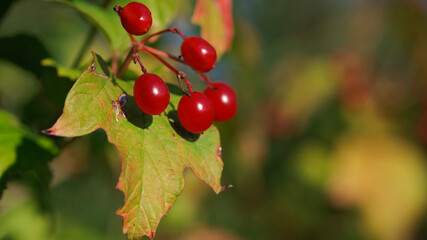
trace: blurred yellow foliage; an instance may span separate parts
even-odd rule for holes
[[[328,183],[328,189],[334,203],[340,206],[357,206],[360,210],[362,224],[366,230],[367,234],[375,239],[391,240],[408,239],[416,221],[420,216],[426,204],[427,176],[426,171],[425,158],[413,144],[390,134],[381,134],[367,135],[350,135],[343,137],[337,145],[333,155],[331,174]]]
[[[293,57],[295,58],[285,59],[278,62],[275,66],[272,73],[270,82],[274,83],[274,87],[270,88],[274,90],[273,95],[281,105],[282,110],[286,112],[295,121],[304,125],[313,112],[321,106],[327,100],[331,98],[335,91],[336,85],[335,77],[330,60],[323,57],[315,57],[308,59],[304,59],[304,57]]]

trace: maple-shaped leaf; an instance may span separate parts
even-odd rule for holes
[[[192,134],[184,130],[179,124],[177,117],[176,107],[180,97],[179,87],[168,85],[171,95],[171,103],[164,113],[159,116],[153,116],[147,115],[140,111],[131,95],[134,82],[124,81],[115,78],[111,75],[103,59],[96,55],[96,63],[90,67],[79,77],[70,91],[66,99],[63,114],[52,127],[44,132],[51,135],[73,137],[87,134],[99,128],[104,129],[108,137],[108,141],[116,146],[122,161],[122,169],[117,188],[125,193],[125,204],[116,212],[123,218],[123,232],[127,234],[129,239],[136,239],[146,235],[152,239],[160,220],[166,213],[183,190],[184,184],[183,170],[187,167],[191,169],[195,175],[205,182],[217,193],[224,189],[220,184],[220,180],[223,164],[220,154],[221,150],[218,130],[213,126],[202,134]],[[122,94],[127,94],[127,103],[123,106],[124,101]]]
[[[193,23],[200,25],[201,29],[201,36],[209,42],[214,46],[217,52],[218,58],[225,52],[231,49],[231,45],[234,35],[234,27],[232,11],[232,0],[197,0],[197,1],[193,15],[191,19]]]

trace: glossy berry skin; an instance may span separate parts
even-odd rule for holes
[[[165,110],[169,103],[170,99],[170,94],[167,86],[163,80],[158,76],[154,74],[150,73],[145,73],[138,78],[135,83],[133,90],[135,101],[139,108],[144,112],[150,115],[159,115]]]
[[[234,91],[228,84],[221,82],[215,82],[211,84],[212,88],[207,87],[204,92],[204,93],[210,100],[213,107],[214,113],[214,120],[219,122],[231,120],[234,116],[237,110],[237,101],[236,95]]]
[[[213,121],[213,110],[211,104],[209,100],[203,93],[197,92],[192,92],[191,97],[184,95],[180,100],[178,104],[178,118],[183,128],[190,132],[195,133],[201,133],[208,129],[212,125]]]
[[[119,13],[121,20],[122,25],[127,32],[134,35],[142,35],[149,31],[152,25],[152,19],[150,10],[143,4],[136,2],[131,2],[121,9]]]
[[[193,36],[194,37],[189,37],[184,40],[181,46],[181,53],[183,58],[186,63],[194,69],[201,72],[208,72],[213,68],[217,58],[216,52],[213,46],[206,41],[202,38]]]

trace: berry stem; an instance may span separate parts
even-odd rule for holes
[[[180,35],[184,40],[186,37],[180,30],[174,27],[170,27],[172,28],[168,28],[158,32],[152,34],[148,36],[140,42],[143,46],[147,41],[153,37],[154,37],[161,34],[168,32],[176,33]]]
[[[119,14],[122,9],[124,9],[119,5],[117,5],[113,7],[113,10]]]
[[[139,45],[139,50],[149,52],[155,53],[157,55],[169,58],[175,61],[179,62],[183,64],[186,64],[184,60],[182,58],[178,57],[175,56],[166,52],[153,48],[143,45]]]
[[[153,56],[159,61],[167,67],[176,74],[178,75],[179,73],[180,72],[176,69],[162,58],[155,53],[148,50],[144,50],[148,53]]]
[[[185,74],[181,71],[179,71],[171,65],[165,60],[161,57],[155,53],[148,49],[145,49],[145,51],[154,57],[163,64],[167,67],[173,72],[177,75],[181,89],[184,93],[188,95],[188,94],[193,92],[191,82],[185,78]],[[188,93],[184,90],[181,84],[180,80],[182,80],[187,84],[188,92]]]
[[[149,47],[145,45],[141,43],[139,46],[139,50],[153,53],[159,56],[166,57],[183,64],[188,65],[181,57],[177,57],[173,55],[163,51],[153,48]],[[198,75],[202,78],[207,85],[212,89],[210,77],[199,71],[197,71]]]
[[[210,77],[199,71],[198,70],[198,75],[204,80],[209,87],[209,88],[213,89],[212,85],[210,84],[212,83],[210,79]]]
[[[139,44],[137,40],[135,40],[134,36],[132,34],[128,33],[129,36],[131,40],[133,46],[137,46]]]
[[[185,78],[185,74],[184,73],[180,71],[180,72],[177,76],[178,82],[180,87],[184,94],[190,97],[191,97],[191,93],[193,92],[192,88],[192,84]],[[185,88],[183,88],[181,80],[185,80],[183,81],[187,84],[188,92],[183,89]]]
[[[136,63],[138,62],[140,66],[142,71],[144,74],[148,72],[147,71],[142,62],[138,54],[138,52],[137,47],[135,47],[132,55],[132,58],[135,64]]]
[[[181,77],[180,73],[178,76],[178,78],[184,80],[185,84],[186,83],[188,90],[188,92],[184,91],[182,88],[181,86],[181,88],[184,93],[189,96],[191,96],[192,91],[193,93],[192,86],[191,82],[184,77]],[[182,71],[181,73],[183,73]]]
[[[148,73],[144,66],[138,54],[138,51],[144,51],[148,53],[154,57],[168,68],[177,75],[178,81],[181,89],[186,95],[190,96],[193,91],[191,82],[186,78],[184,73],[178,70],[161,57],[166,57],[182,64],[188,65],[182,58],[154,48],[149,47],[145,45],[149,40],[149,39],[167,32],[178,33],[184,40],[186,37],[178,28],[172,27],[152,34],[146,37],[146,38],[139,42],[130,34],[129,35],[132,42],[133,48],[129,52],[119,70],[118,69],[117,77],[120,78],[125,72],[131,60],[139,63],[143,72]],[[198,71],[199,76],[205,81],[210,88],[212,88],[210,78],[206,75]],[[187,84],[188,92],[184,90],[181,80],[182,80]],[[122,8],[118,5],[113,9],[119,13]]]
[[[130,62],[131,62],[134,51],[134,48],[131,48],[129,52],[121,66],[118,71],[117,76],[119,78],[121,78],[124,74],[126,71],[128,67]]]

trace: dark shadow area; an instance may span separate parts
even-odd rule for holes
[[[128,69],[120,78],[122,80],[127,82],[128,81],[135,81],[140,75],[137,73],[133,71]],[[118,64],[120,65],[123,63]]]
[[[48,189],[52,176],[48,166],[48,164],[54,156],[53,154],[37,145],[32,139],[24,138],[20,146],[16,149],[17,153],[17,158],[15,164],[8,169],[0,180],[0,198],[4,189],[8,188],[6,184],[12,180],[17,180],[22,182],[27,185],[33,195],[43,210],[49,210],[51,207],[50,194]]]
[[[13,0],[2,0],[0,3],[0,20],[1,20],[7,11],[8,9],[12,4]]]
[[[6,37],[0,38],[0,58],[6,59],[11,62],[20,67],[35,74],[38,78],[41,76],[43,67],[40,64],[41,60],[50,56],[42,43],[36,38],[30,35],[21,34],[11,37]]]
[[[126,115],[129,122],[138,127],[143,129],[147,129],[152,123],[154,118],[150,115],[143,113],[136,104],[136,103],[133,96],[127,95],[127,102],[123,108],[122,109],[122,110]]]
[[[49,127],[49,125],[53,124],[61,114],[63,110],[65,99],[69,90],[72,88],[73,83],[69,78],[58,77],[56,68],[51,67],[43,67],[40,73],[39,80],[43,87],[41,91],[33,97],[31,101],[24,105],[21,115],[22,122],[34,130],[38,132]]]
[[[79,145],[88,145],[88,150],[91,157],[84,160],[84,170],[77,172],[57,185],[53,186],[51,190],[51,195],[52,201],[55,207],[55,216],[66,216],[71,222],[79,225],[83,225],[100,235],[115,235],[110,239],[121,239],[121,218],[113,214],[123,203],[123,193],[113,187],[117,184],[118,173],[112,169],[110,164],[106,161],[110,154],[108,149],[115,151],[115,147],[108,143],[106,133],[102,130],[98,130],[88,135],[79,137],[74,144]],[[55,236],[61,236],[68,226],[65,227],[58,224],[55,229]],[[78,237],[63,238],[57,237],[53,239],[86,239]],[[70,145],[71,149],[75,146]]]
[[[200,135],[201,134],[194,134],[189,132],[183,128],[178,119],[177,111],[175,110],[171,110],[167,115],[167,116],[172,127],[175,131],[177,133],[183,138],[188,141],[193,142],[194,142],[199,139]]]
[[[171,94],[179,95],[183,95],[183,93],[181,89],[180,90],[179,86],[173,84],[167,83],[167,86]]]
[[[111,74],[108,68],[108,64],[106,63],[102,57],[95,53],[93,51],[93,54],[95,54],[96,60],[96,66],[100,66],[104,74],[108,76],[109,78]],[[97,72],[97,69],[95,69],[95,72]]]
[[[112,77],[112,81],[113,85],[121,89],[123,93],[127,95],[128,97],[129,95],[129,93],[123,89],[117,81],[115,76],[113,75]]]

